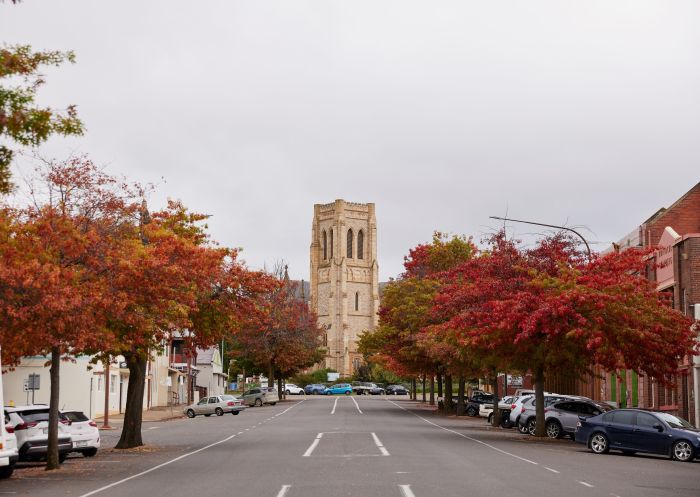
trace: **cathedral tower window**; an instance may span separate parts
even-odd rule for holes
[[[323,257],[323,261],[327,259],[327,234],[325,230],[324,230],[322,234]]]
[[[355,295],[355,311],[359,311],[359,292],[356,292]]]
[[[357,258],[359,259],[363,259],[364,253],[364,234],[363,230],[358,231],[357,240]]]
[[[332,259],[334,256],[334,238],[333,229],[331,229],[329,233],[330,233],[330,241],[329,239],[330,245],[330,258]]]
[[[352,258],[353,256],[353,233],[352,229],[349,229],[347,233],[347,258]]]

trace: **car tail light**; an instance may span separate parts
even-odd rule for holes
[[[72,425],[72,421],[71,421],[67,419],[62,419],[58,421],[62,424],[67,425],[69,426]]]
[[[38,422],[31,422],[27,423],[21,423],[15,426],[14,430],[16,431],[21,430],[26,430],[33,427],[37,426]]]
[[[227,404],[227,406],[234,406],[237,404],[233,401],[229,401]]]
[[[521,409],[521,413],[524,413],[525,409],[526,410],[525,406],[522,406]]]
[[[7,424],[5,427],[7,433],[14,433],[15,430],[14,429],[12,426],[12,425]]]
[[[515,409],[516,405],[515,403],[513,404],[511,404],[511,410]]]
[[[91,421],[87,424],[89,424],[89,426],[97,428],[98,426],[96,422],[95,421]]]

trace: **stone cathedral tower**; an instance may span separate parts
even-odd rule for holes
[[[357,351],[357,337],[365,330],[374,329],[379,321],[377,314],[379,303],[375,207],[373,203],[361,204],[338,200],[329,204],[315,204],[312,228],[310,285],[312,307],[318,316],[319,324],[325,329],[324,346],[328,347],[324,366],[336,370],[343,376],[350,376],[362,362],[362,356]]]

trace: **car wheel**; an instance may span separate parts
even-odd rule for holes
[[[519,433],[524,434],[528,434],[528,429],[525,425],[518,423],[517,426]]]
[[[68,454],[64,452],[59,454],[59,462],[60,464],[64,463],[67,458],[67,456]]]
[[[92,457],[96,456],[98,450],[96,449],[98,448],[91,448],[89,449],[84,451],[83,454],[84,457]]]
[[[13,473],[14,469],[14,464],[6,466],[0,467],[0,479],[5,479],[10,478]]]
[[[609,450],[609,443],[608,439],[605,434],[599,432],[595,432],[591,437],[589,441],[589,447],[594,453],[599,454],[606,454]]]
[[[527,429],[527,433],[533,436],[535,435],[536,429],[536,418],[532,418],[528,420],[526,425]]]
[[[487,420],[488,424],[492,424],[493,420],[493,413],[491,413],[490,415],[489,413]]]
[[[272,406],[276,405],[277,402],[270,402],[271,407]]]
[[[286,390],[285,393],[286,395],[290,395],[290,393],[291,395],[290,390]]]
[[[186,412],[187,417],[189,418],[193,418],[197,415],[195,413],[192,409],[188,409]]]
[[[684,462],[688,462],[694,460],[694,450],[692,445],[688,441],[684,440],[679,440],[673,444],[672,451],[672,458]]]
[[[262,400],[260,398],[256,398],[258,399],[255,399],[254,406],[259,407],[263,406],[262,405]]]
[[[466,414],[471,417],[475,417],[478,413],[477,409],[472,406],[471,406],[467,408]]]
[[[345,395],[349,395],[353,392],[350,391],[347,391],[346,390]]]
[[[555,439],[561,438],[562,434],[562,430],[561,426],[557,420],[551,420],[547,422],[545,427],[547,436],[550,438]]]
[[[215,410],[215,414],[218,416],[223,416],[224,413],[222,408],[218,407]]]
[[[233,416],[234,415],[237,415],[241,412],[239,411],[232,411]]]
[[[207,413],[209,414],[204,414],[205,417],[210,417],[211,415],[211,413]]]

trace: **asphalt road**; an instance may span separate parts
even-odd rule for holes
[[[0,494],[39,497],[135,497],[236,496],[243,495],[279,497],[426,497],[431,496],[600,497],[700,497],[700,462],[681,463],[654,456],[595,455],[569,440],[539,441],[511,430],[491,429],[483,419],[460,419],[440,417],[404,398],[352,397],[315,397],[247,410],[238,416],[208,417],[146,424],[143,432],[147,448],[134,451],[103,450],[94,458],[71,457],[59,472],[44,472],[39,466],[19,468],[12,479],[0,482]],[[119,432],[103,433],[103,443],[109,447],[115,444]]]

